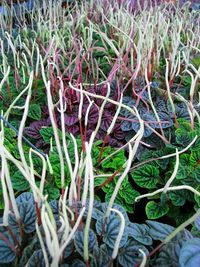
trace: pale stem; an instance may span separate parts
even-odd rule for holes
[[[163,191],[165,194],[167,191],[167,189],[171,184],[175,178],[178,170],[179,164],[179,157],[178,150],[176,147],[176,162],[174,170],[171,176],[165,185]]]
[[[62,152],[60,142],[58,133],[58,129],[55,121],[53,112],[54,110],[50,88],[50,81],[48,81],[46,89],[47,90],[47,94],[48,106],[50,118],[52,125],[54,133],[55,140],[56,142],[56,146],[58,153],[60,161],[61,171],[61,187],[64,188],[65,178],[64,161]]]
[[[89,170],[88,172],[89,178],[88,176],[89,184],[89,193],[90,191],[89,200],[89,205],[87,217],[85,226],[84,235],[84,260],[87,261],[89,260],[89,253],[88,249],[89,243],[89,234],[90,226],[92,215],[93,206],[94,200],[94,182],[93,171],[93,167],[91,155],[91,151],[89,146],[87,142],[85,143],[86,147],[86,160],[87,158],[86,164],[86,168],[90,169]]]
[[[142,257],[142,262],[141,262],[139,267],[145,267],[147,262],[147,255],[145,253],[142,249],[139,249],[139,251],[142,255],[143,259]]]
[[[112,211],[116,213],[117,213],[117,214],[120,218],[121,223],[120,226],[119,232],[115,242],[113,251],[112,255],[112,259],[115,259],[117,257],[120,244],[120,242],[122,238],[125,228],[125,219],[123,215],[119,210],[112,208],[109,210]]]
[[[22,144],[22,138],[25,125],[25,124],[29,109],[29,104],[31,97],[31,91],[33,80],[33,72],[31,72],[31,73],[28,86],[28,94],[26,99],[24,111],[23,115],[19,128],[17,142],[19,152],[21,160],[23,164],[25,170],[28,176],[29,176],[29,170],[25,157]]]
[[[41,235],[39,227],[37,221],[36,224],[36,230],[38,237],[40,243],[44,258],[45,262],[45,266],[48,267],[49,267],[48,257],[47,254],[46,249],[44,244],[42,235]]]

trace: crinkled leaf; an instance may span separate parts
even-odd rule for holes
[[[133,171],[131,175],[135,182],[140,186],[144,188],[153,189],[157,187],[157,184],[159,180],[159,170],[155,167],[149,164],[146,164],[146,165],[139,168]]]
[[[158,240],[163,241],[167,236],[171,234],[174,229],[175,228],[171,226],[166,224],[161,223],[154,221],[147,220],[146,222],[150,229],[149,232],[150,236],[155,240]]]
[[[179,262],[181,267],[199,267],[200,263],[200,238],[193,238],[193,239],[186,241],[181,249],[180,253]]]
[[[22,225],[25,232],[27,233],[31,233],[36,230],[35,229],[36,215],[36,209],[34,204],[27,202],[25,202],[23,203],[18,204],[18,208]],[[12,213],[10,214],[9,215],[9,225],[13,228],[18,228],[18,222],[13,213]]]
[[[125,246],[119,249],[118,256],[118,260],[120,264],[124,267],[132,267],[134,266],[141,261],[143,257],[139,250],[140,248],[147,256],[148,252],[148,251],[145,246],[139,244],[132,239],[129,239]]]
[[[45,265],[44,256],[42,251],[41,249],[36,251],[35,251],[31,257],[30,258],[28,262],[27,267],[45,267]]]
[[[101,164],[102,168],[107,169],[111,169],[111,168],[115,170],[115,171],[119,169],[123,166],[126,161],[126,158],[124,154],[124,151],[120,151],[120,152],[115,155],[115,156],[110,158],[107,160],[106,160]],[[102,158],[104,158],[104,156],[105,158],[106,148],[103,154],[102,153]],[[107,157],[110,153],[108,154],[106,154]],[[111,150],[111,152],[112,154],[113,150]]]
[[[41,118],[41,110],[40,105],[36,104],[30,104],[28,113],[28,117],[29,117],[35,120],[40,120]]]
[[[34,245],[32,242],[31,244],[26,247],[23,251],[22,257],[20,259],[20,263],[19,261],[18,267],[24,267],[28,261],[31,257],[35,250]]]
[[[124,120],[121,125],[121,129],[123,132],[127,132],[131,130],[132,130],[132,122],[125,120]]]
[[[180,246],[179,242],[169,242],[169,243],[162,247],[160,252],[156,260],[155,265],[155,266],[174,267],[179,267],[179,258],[180,250],[181,246]]]
[[[74,250],[74,245],[72,240],[65,248],[63,254],[63,256],[65,259],[71,255]]]
[[[139,196],[140,195],[139,192],[134,189],[133,188],[129,182],[128,183],[122,184],[120,190],[119,189],[119,194],[124,200],[127,204],[134,204],[135,200],[135,198]]]
[[[74,243],[77,251],[78,251],[80,255],[83,255],[84,251],[84,238],[85,232],[83,231],[77,230],[79,231],[76,231],[74,239]],[[94,247],[98,245],[97,243],[97,239],[95,233],[92,229],[89,230],[88,245],[88,250],[90,254],[92,252]]]
[[[130,236],[136,240],[144,245],[152,245],[153,242],[151,236],[149,234],[149,228],[148,226],[144,224],[130,223],[128,229],[129,233],[129,237]]]
[[[12,184],[13,188],[14,189],[18,191],[24,191],[29,189],[30,187],[29,183],[24,177],[21,173],[20,171],[16,171],[11,177]]]
[[[53,170],[53,174],[55,179],[56,186],[59,188],[61,188],[61,166],[59,156],[55,151],[51,152],[49,156],[49,160],[51,164]],[[65,164],[64,168],[65,172],[65,186],[69,185],[70,179],[70,175],[69,170],[66,164]]]
[[[48,144],[50,144],[50,143],[52,139],[52,144],[55,145],[55,139],[54,134],[53,127],[49,127],[46,126],[42,127],[39,131],[44,141]],[[58,129],[59,138],[61,139],[62,138],[62,134],[60,130]]]
[[[169,207],[168,207],[167,203],[160,203],[162,202],[156,203],[155,201],[151,201],[149,202],[148,202],[145,209],[147,217],[149,218],[147,219],[156,219],[161,217],[165,215],[169,211]]]
[[[195,165],[200,164],[200,151],[192,151],[191,155],[190,156],[190,162],[191,164],[197,166]]]
[[[191,143],[193,139],[189,133],[189,132],[181,128],[178,128],[175,133],[176,135],[176,143],[184,147],[185,147]]]
[[[15,256],[15,251],[13,251],[9,245],[9,244],[10,243],[14,248],[15,246],[15,244],[14,244],[12,239],[10,238],[9,234],[8,234],[4,232],[5,233],[0,233],[3,234],[7,241],[6,241],[1,238],[0,239],[0,263],[4,264],[9,263],[10,263],[15,259],[16,255]],[[6,243],[8,242],[10,242],[8,243]]]
[[[121,212],[124,217],[126,222],[129,222],[129,219],[127,214],[125,210],[121,205],[115,204],[114,203],[113,208],[116,209]],[[108,203],[102,203],[102,210],[104,213],[105,214],[106,212],[108,207]],[[116,213],[112,211],[110,214],[114,216],[115,214],[116,216]]]
[[[44,195],[48,195],[48,201],[53,200],[55,200],[59,198],[60,196],[60,192],[58,188],[57,188],[52,184],[47,184],[44,189]]]
[[[179,164],[178,170],[176,175],[176,179],[180,179],[181,180],[186,178],[190,175],[189,174],[193,172],[193,168],[189,165],[183,165],[181,164],[183,163]]]
[[[64,121],[67,126],[71,126],[78,122],[79,120],[77,114],[65,114],[64,119]]]
[[[21,194],[16,198],[17,205],[18,204],[27,202],[33,205],[34,204],[35,204],[34,198],[32,193],[30,192],[25,192]]]
[[[97,219],[96,228],[97,234],[100,235],[102,234],[104,243],[108,245],[110,248],[114,248],[114,245],[117,237],[119,233],[119,231],[121,224],[120,218],[115,214],[114,216],[113,214],[108,217],[107,218],[105,222],[105,217],[101,217]],[[124,246],[125,245],[127,241],[128,235],[127,227],[125,227],[125,230],[122,236],[122,238],[120,242],[120,247]]]
[[[174,206],[183,206],[185,204],[186,200],[191,201],[191,192],[187,190],[179,190],[175,191],[170,191],[168,194],[168,195],[172,202]]]
[[[106,245],[104,244],[99,247],[101,248],[97,247],[94,247],[93,254],[93,256],[91,260],[91,266],[94,267],[109,267],[111,261],[111,257],[110,256]]]
[[[195,220],[194,224],[195,223],[196,228],[200,231],[200,216]]]
[[[197,180],[195,181],[200,182],[200,165],[199,165],[197,166],[196,166],[192,174],[193,174],[193,177]]]
[[[173,122],[169,115],[167,113],[163,112],[159,112],[158,114],[160,121],[162,129],[165,129],[170,127],[173,126]],[[155,123],[155,128],[160,128],[159,123],[157,123],[156,125]]]

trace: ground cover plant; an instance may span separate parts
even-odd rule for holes
[[[157,266],[198,267],[200,263],[200,86],[200,7],[197,1],[106,1],[53,1],[0,1],[0,182],[0,266],[124,266]]]

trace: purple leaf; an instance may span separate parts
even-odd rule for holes
[[[115,138],[119,140],[123,140],[125,138],[125,134],[121,129],[120,125],[118,124],[117,124],[114,129],[113,131],[114,135]]]
[[[88,122],[94,124],[96,124],[98,120],[99,111],[96,105],[92,105],[92,107],[90,109],[88,117]],[[83,116],[85,116],[87,111],[87,109],[89,105],[84,105],[83,110]]]
[[[75,124],[79,121],[77,114],[69,114],[71,115],[65,114],[64,117],[65,124],[68,126],[71,126]]]
[[[74,135],[78,133],[79,131],[79,126],[75,125],[71,125],[73,126],[69,126],[66,128],[66,132],[69,132],[73,134]]]
[[[36,121],[30,124],[29,127],[25,128],[24,133],[30,137],[34,139],[38,139],[41,138],[40,132],[38,131],[42,128],[41,127],[45,126],[49,126],[51,123],[50,124],[50,120],[49,118],[46,120]]]

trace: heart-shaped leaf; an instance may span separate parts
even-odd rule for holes
[[[151,201],[149,202],[148,202],[145,209],[147,217],[149,218],[147,219],[156,219],[161,217],[165,215],[169,211],[169,207],[168,207],[167,203],[160,203],[162,202],[156,203],[155,201]]]
[[[156,167],[149,164],[146,164],[146,165],[139,168],[135,170],[131,173],[132,177],[136,183],[140,186],[144,188],[153,189],[157,187],[157,184],[159,180],[159,171]]]
[[[121,224],[120,218],[118,216],[111,214],[113,215],[111,215],[105,219],[105,217],[98,218],[96,225],[96,230],[98,235],[102,235],[104,243],[108,245],[110,248],[114,248],[114,246],[117,236],[118,236]],[[127,241],[128,235],[127,227],[126,226],[120,242],[120,247],[124,246]]]
[[[18,204],[19,204],[27,202],[33,205],[34,204],[35,204],[34,198],[32,193],[30,192],[25,192],[21,194],[16,198],[17,205]]]
[[[18,204],[18,208],[23,228],[26,233],[31,233],[35,231],[36,213],[36,209],[34,204],[27,202],[25,202],[23,203]],[[18,229],[18,222],[13,213],[12,213],[10,214],[9,215],[9,225],[14,229]]]

